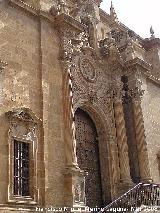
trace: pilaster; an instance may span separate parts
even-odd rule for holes
[[[55,18],[55,26],[60,36],[61,45],[60,46],[60,56],[59,58],[61,62],[62,66],[62,72],[63,72],[62,76],[63,88],[62,87],[63,93],[63,110],[64,132],[65,149],[66,157],[66,167],[64,176],[65,178],[65,190],[64,197],[65,205],[69,207],[80,206],[85,206],[85,173],[78,168],[76,153],[75,127],[74,120],[73,104],[72,85],[71,70],[71,66],[73,66],[72,55],[73,57],[73,48],[72,41],[76,39],[76,37],[83,31],[83,27],[81,23],[69,16],[68,12],[67,5],[63,5],[62,9],[58,11],[60,11]]]

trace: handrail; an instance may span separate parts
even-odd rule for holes
[[[116,203],[120,200],[125,196],[131,192],[129,191],[131,191],[136,188],[143,183],[140,183],[138,184],[132,188],[124,194],[122,195],[111,203],[104,208],[104,210],[107,208],[111,207],[114,203]]]
[[[128,211],[132,209],[132,211],[137,208],[143,205],[148,206],[159,206],[160,208],[160,184],[150,183],[139,183],[124,194],[105,207],[98,213],[105,212],[109,212],[110,209],[117,208],[127,209]],[[113,211],[112,209],[111,211]]]

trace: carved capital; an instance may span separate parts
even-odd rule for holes
[[[108,93],[110,96],[110,98],[112,98],[117,101],[122,101],[122,99],[125,93],[124,94],[123,87],[123,82],[122,84],[120,76],[116,75],[118,76],[112,76],[110,85],[109,86]]]
[[[134,89],[130,89],[128,92],[128,94],[132,99],[132,100],[137,102],[138,100],[138,102],[141,101],[144,94],[145,90],[140,89],[142,88],[135,87]]]

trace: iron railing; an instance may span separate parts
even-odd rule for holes
[[[133,212],[142,206],[155,207],[157,208],[160,207],[160,184],[146,183],[139,183],[139,184],[135,186],[127,192],[111,203],[102,209],[99,213],[104,212]]]

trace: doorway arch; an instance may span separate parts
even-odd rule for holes
[[[103,207],[102,190],[101,176],[100,161],[99,154],[98,135],[97,130],[94,122],[88,113],[80,108],[77,108],[76,112],[75,113],[75,119],[76,137],[77,147],[76,152],[77,156],[78,164],[80,168],[88,173],[86,177],[86,205],[90,207]]]

